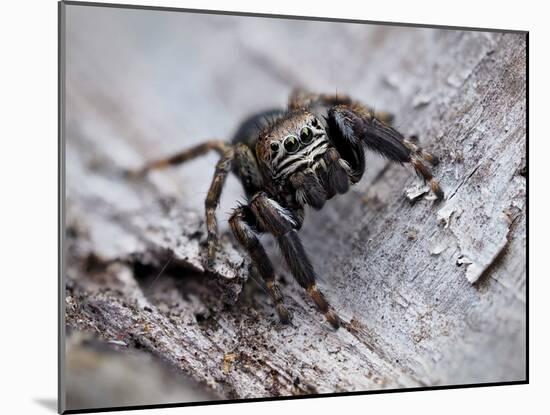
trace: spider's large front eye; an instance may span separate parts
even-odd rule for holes
[[[300,131],[300,141],[304,144],[309,144],[312,140],[313,136],[313,132],[312,131],[309,127],[305,126]]]
[[[294,136],[290,136],[286,137],[283,144],[285,149],[288,153],[292,153],[296,152],[299,148],[300,147],[298,139]]]

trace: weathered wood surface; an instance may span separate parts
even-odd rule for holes
[[[525,379],[526,341],[526,132],[525,35],[385,27],[76,7],[68,7],[66,171],[68,245],[66,319],[69,328],[89,332],[121,350],[137,347],[174,366],[222,397],[257,397]],[[215,275],[203,274],[200,245],[204,243],[203,203],[216,159],[213,155],[171,171],[155,173],[146,180],[129,182],[119,172],[211,137],[229,138],[242,118],[254,110],[284,105],[291,87],[298,85],[314,90],[347,92],[379,108],[395,112],[401,132],[420,135],[421,144],[439,155],[442,163],[434,170],[446,191],[446,200],[438,205],[428,199],[410,169],[392,165],[371,154],[366,176],[353,190],[328,204],[321,212],[309,211],[301,236],[319,275],[320,285],[346,324],[335,333],[312,306],[286,270],[270,238],[263,238],[279,268],[287,304],[293,312],[293,325],[281,327],[265,293],[248,276],[246,262],[227,230],[227,213],[242,196],[237,181],[230,178],[219,214],[224,243]]]

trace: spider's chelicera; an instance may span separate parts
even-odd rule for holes
[[[149,163],[137,173],[143,174],[151,170],[179,164],[214,150],[221,154],[205,203],[208,235],[207,246],[207,268],[212,267],[216,255],[218,239],[215,211],[228,173],[233,170],[242,183],[248,202],[235,208],[229,219],[231,229],[237,240],[251,257],[254,272],[262,277],[282,322],[290,322],[290,316],[283,303],[283,298],[276,281],[274,268],[258,238],[259,233],[269,233],[275,237],[285,260],[295,279],[305,290],[333,327],[338,328],[341,321],[316,285],[315,272],[298,235],[303,222],[306,204],[320,210],[328,199],[348,191],[349,187],[360,180],[365,171],[365,148],[374,151],[394,162],[411,164],[417,173],[428,183],[439,200],[445,196],[425,162],[435,165],[438,159],[402,136],[391,124],[393,118],[389,113],[377,112],[347,96],[318,94],[297,90],[290,95],[288,110],[272,110],[253,115],[243,122],[230,143],[216,140],[205,142],[171,157]]]

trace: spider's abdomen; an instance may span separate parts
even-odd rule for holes
[[[265,110],[248,117],[240,124],[232,138],[231,142],[234,144],[242,143],[247,145],[254,153],[255,151],[256,142],[261,131],[271,124],[277,119],[285,114],[285,111],[280,109],[272,109],[268,110]]]

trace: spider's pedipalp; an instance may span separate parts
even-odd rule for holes
[[[328,197],[326,190],[322,185],[314,171],[307,171],[305,172],[297,172],[292,175],[289,180],[296,192],[296,199],[301,206],[303,206],[307,204],[318,210],[323,207]]]
[[[325,162],[327,166],[327,183],[331,191],[341,194],[346,193],[349,189],[350,183],[351,169],[348,163],[344,160],[343,160],[338,152],[335,148],[329,149],[325,155]]]

